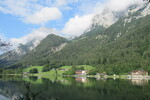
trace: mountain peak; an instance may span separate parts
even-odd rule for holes
[[[135,14],[135,17],[138,18],[145,16],[150,14],[150,4],[148,3],[145,3],[141,4],[134,4],[129,6],[128,8],[121,11],[120,10],[118,11],[114,11],[108,8],[104,8],[104,9],[101,13],[97,14],[93,17],[93,21],[89,29],[88,29],[84,32],[86,33],[90,31],[100,27],[107,28],[113,24],[118,21],[118,19],[122,18],[123,17],[127,17],[131,15],[133,16],[133,13],[139,13],[139,15]]]

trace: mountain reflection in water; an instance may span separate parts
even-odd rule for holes
[[[0,80],[0,100],[150,100],[150,87],[149,80],[135,80],[109,79],[99,79],[99,80],[92,78],[84,78],[80,77],[76,78],[64,77],[55,77],[52,79],[45,79],[34,77],[27,77],[23,78],[19,77],[7,77],[3,76]]]
[[[12,100],[2,95],[0,95],[0,100]]]

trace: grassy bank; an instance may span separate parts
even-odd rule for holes
[[[24,67],[23,72],[28,72],[32,69],[36,68],[38,71],[38,72],[42,72],[43,66],[33,66],[31,67],[25,68]]]

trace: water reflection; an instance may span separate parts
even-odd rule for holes
[[[0,95],[0,100],[10,100],[10,99],[2,95]]]
[[[149,84],[149,80],[143,79],[132,79],[131,81],[133,85],[142,85],[140,86],[144,85],[148,85]]]
[[[150,85],[148,80],[128,80],[114,79],[116,80],[110,79],[102,79],[104,80],[99,79],[99,80],[92,78],[88,78],[78,77],[74,78],[68,77],[59,77],[51,79],[44,79],[35,77],[17,78],[4,77],[0,79],[0,98],[4,96],[7,99],[0,99],[1,100],[150,100]]]
[[[38,77],[34,76],[30,76],[29,79],[32,81],[37,81]]]
[[[103,77],[96,77],[96,80],[107,80],[107,78]]]
[[[87,78],[85,77],[77,77],[74,79],[78,82],[86,83],[87,82]]]

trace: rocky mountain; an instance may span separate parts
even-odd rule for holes
[[[52,34],[49,35],[44,39],[40,42],[41,43],[30,52],[24,56],[20,62],[24,65],[28,65],[26,66],[33,65],[42,65],[44,63],[49,63],[49,62],[46,58],[46,57],[51,55],[60,51],[68,44],[68,40],[62,37]]]
[[[145,5],[138,7],[140,6],[135,6],[131,7],[125,15],[118,20],[118,21],[107,28],[99,31],[95,30],[92,31],[93,33],[89,35],[79,37],[78,39],[73,39],[75,40],[70,41],[68,45],[60,51],[53,54],[49,56],[47,56],[47,59],[52,66],[56,62],[58,67],[59,63],[61,67],[61,65],[78,65],[87,64],[91,65],[100,66],[101,70],[105,70],[111,72],[116,71],[115,73],[116,73],[120,72],[117,70],[123,70],[121,71],[126,72],[130,70],[142,67],[146,68],[146,67],[150,66],[149,60],[150,58],[149,54],[150,48],[149,46],[150,42],[149,37],[150,39],[150,33],[149,35],[150,29],[149,30],[150,25],[149,4],[145,4]],[[106,69],[107,66],[107,70]]]
[[[20,43],[15,49],[5,53],[1,55],[0,56],[0,67],[4,67],[5,66],[10,65],[18,61],[19,60],[28,53],[32,51],[41,41],[43,39],[49,34],[54,34],[58,33],[54,30],[50,28],[46,28],[42,27],[37,30],[33,32],[35,33],[30,34],[29,38],[30,37],[31,38],[24,40],[27,42],[23,43]],[[37,34],[41,34],[43,35],[34,36],[32,36]]]
[[[0,67],[6,66],[11,64],[19,60],[26,54],[30,52],[35,46],[34,43],[36,43],[32,41],[24,45],[23,44],[19,44],[19,46],[14,50],[8,52],[1,55],[0,58],[1,59],[0,62]]]
[[[128,8],[125,12],[114,12],[103,14],[99,16],[95,16],[93,20],[93,24],[91,25],[91,29],[79,37],[76,38],[72,40],[68,41],[64,38],[59,36],[51,35],[42,40],[38,46],[33,50],[21,59],[20,62],[16,63],[17,64],[22,64],[22,66],[37,65],[43,65],[48,64],[51,66],[57,67],[65,65],[93,65],[97,67],[97,70],[101,71],[105,71],[110,74],[115,73],[119,73],[120,71],[124,72],[128,72],[131,70],[141,68],[149,68],[150,64],[149,62],[150,58],[150,45],[149,47],[150,41],[150,12],[150,4],[148,3],[149,4],[137,5],[133,5]],[[107,20],[107,17],[111,17],[109,18]],[[102,15],[104,16],[102,19]]]

